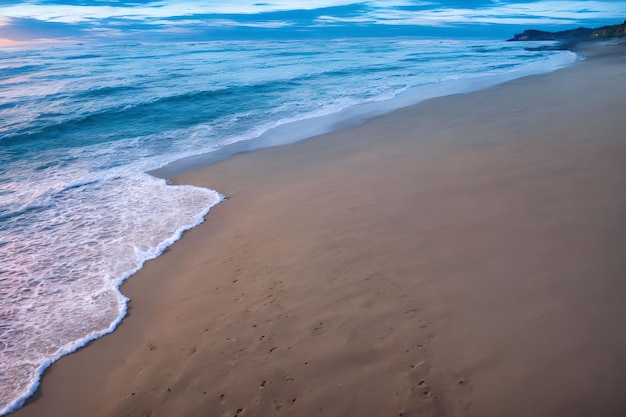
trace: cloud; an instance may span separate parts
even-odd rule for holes
[[[18,41],[2,38],[0,38],[0,47],[15,46],[19,46],[24,44],[24,42]]]
[[[170,20],[162,20],[151,22],[154,24],[160,24],[165,26],[175,24],[180,28],[185,27],[239,27],[262,28],[266,28],[270,29],[290,27],[294,23],[290,22],[274,20],[270,21],[239,21],[227,19],[196,20],[190,19],[185,20],[178,20],[174,21]]]
[[[505,16],[515,15],[522,16],[564,18],[576,20],[576,19],[603,18],[623,18],[626,14],[626,2],[594,1],[537,1],[537,2],[502,4],[486,9],[492,11],[494,15]]]
[[[595,25],[609,23],[608,19],[623,19],[626,14],[626,2],[605,0],[550,0],[544,1],[522,0],[303,0],[109,0],[39,0],[21,1],[3,0],[0,9],[0,37],[17,40],[50,37],[113,36],[118,37],[128,34],[206,33],[208,29],[213,34],[221,28],[232,35],[238,27],[244,33],[276,32],[282,30],[284,34],[306,31],[318,34],[325,29],[337,33],[339,27],[365,34],[366,28],[381,31],[385,28],[413,27],[434,28],[482,26],[489,27],[514,25],[523,26]]]
[[[255,14],[294,10],[313,10],[323,8],[342,6],[361,3],[361,0],[311,0],[304,2],[295,2],[287,0],[266,2],[262,3],[246,0],[235,0],[219,2],[211,2],[196,0],[183,0],[178,2],[165,1],[150,2],[132,7],[111,5],[116,3],[93,2],[82,5],[30,3],[0,7],[0,15],[15,18],[34,18],[51,22],[68,23],[76,23],[108,18],[149,19],[198,15]]]
[[[313,10],[352,5],[362,5],[365,11],[361,18],[377,23],[408,24],[415,22],[434,22],[438,24],[447,23],[456,18],[459,22],[474,21],[488,21],[500,18],[512,19],[537,18],[561,20],[562,19],[600,18],[617,18],[626,15],[626,2],[567,0],[538,1],[521,3],[509,3],[502,1],[491,1],[475,7],[447,7],[443,4],[429,1],[395,0],[312,0],[297,2],[290,0],[274,0],[262,2],[251,0],[207,1],[203,0],[159,1],[142,1],[85,0],[72,2],[56,1],[17,3],[0,6],[0,16],[7,18],[29,18],[58,23],[74,23],[91,22],[112,18],[148,21],[158,19],[199,15],[240,15],[263,14],[284,11]],[[328,17],[333,17],[334,22],[352,22],[355,16],[333,16],[325,15],[320,21],[329,21]],[[427,10],[414,10],[422,6]],[[466,1],[466,5],[476,2]]]
[[[10,18],[5,20],[5,24],[2,27],[1,37],[19,41],[30,41],[36,39],[56,39],[65,38],[71,36],[79,36],[85,27],[80,25],[70,25],[54,22],[49,22],[31,18]]]
[[[547,25],[576,24],[588,19],[620,19],[626,16],[626,2],[588,1],[539,1],[523,3],[493,3],[488,6],[472,8],[453,8],[439,7],[417,10],[407,10],[400,8],[374,8],[359,16],[340,16],[324,15],[317,18],[317,23],[322,24],[353,23],[383,25],[394,25],[443,26],[478,23],[483,24],[526,25]]]

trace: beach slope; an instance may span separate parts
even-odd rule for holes
[[[135,275],[121,288],[131,299],[130,312],[117,331],[58,361],[44,376],[40,390],[15,416],[164,416],[357,416],[478,416],[483,417],[626,416],[626,255],[626,55],[622,46],[588,49],[586,61],[553,73],[524,78],[486,90],[430,100],[354,127],[289,145],[250,152],[171,178],[174,183],[204,185],[225,194],[229,199],[213,209],[204,222]]]

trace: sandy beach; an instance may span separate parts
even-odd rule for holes
[[[288,145],[249,152],[172,177],[172,183],[200,185],[218,190],[229,198],[211,211],[205,221],[128,280],[121,291],[131,298],[129,315],[113,333],[58,361],[45,374],[39,390],[14,417],[159,416],[301,416],[430,416],[523,417],[562,416],[626,416],[626,145],[626,47],[614,46],[583,51],[588,59],[553,73],[523,78],[487,90],[429,100],[354,127]]]

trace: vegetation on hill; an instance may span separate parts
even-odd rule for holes
[[[535,30],[527,30],[522,33],[516,35],[508,41],[545,41],[549,40],[576,41],[600,39],[608,39],[626,37],[626,19],[623,23],[615,25],[605,26],[594,29],[581,27],[576,29],[554,32]]]

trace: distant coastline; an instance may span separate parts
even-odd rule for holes
[[[561,41],[568,44],[577,43],[583,41],[604,40],[620,38],[626,38],[626,20],[620,24],[600,27],[596,29],[581,27],[575,29],[553,32],[530,29],[516,35],[507,41]]]

